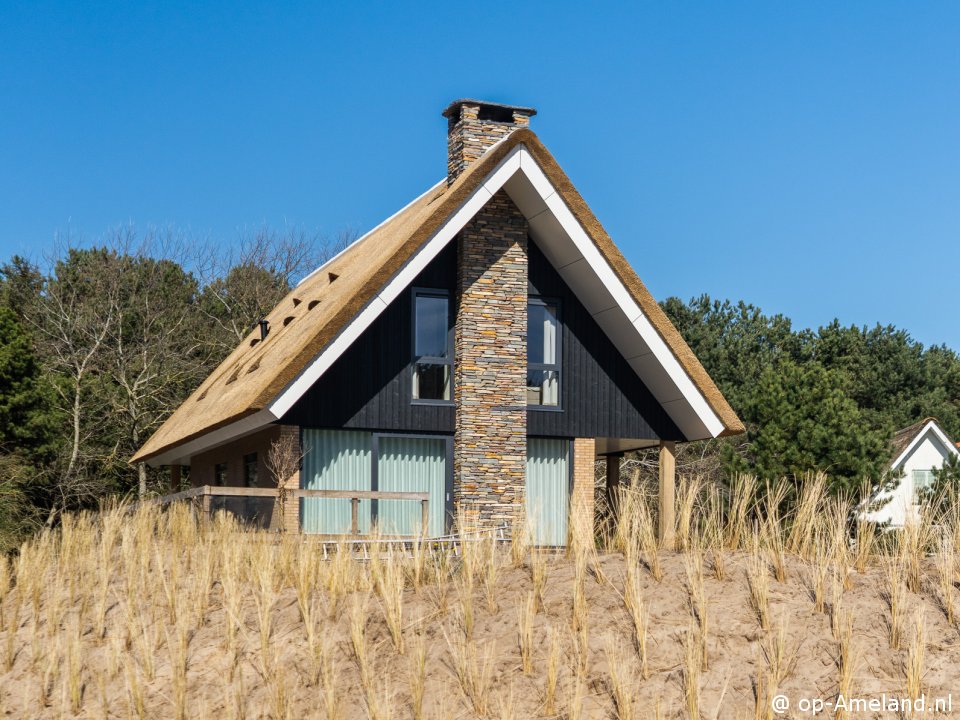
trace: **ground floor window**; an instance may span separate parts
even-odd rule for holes
[[[306,489],[429,493],[428,528],[430,536],[440,536],[446,531],[451,477],[452,438],[441,436],[419,436],[374,433],[362,431],[305,429],[303,433],[303,467],[300,484]],[[418,535],[422,522],[422,504],[409,500],[363,500],[359,502],[358,531],[367,535],[375,525],[385,535]],[[350,533],[352,520],[352,502],[348,499],[303,498],[300,505],[301,525],[304,532],[337,535]]]
[[[934,471],[932,470],[912,470],[913,495],[915,504],[920,504],[929,499],[928,496],[934,486],[935,480]]]
[[[526,478],[526,514],[532,531],[534,544],[542,546],[562,546],[566,544],[571,480],[570,467],[570,441],[566,439],[542,438],[528,438],[527,445]]]

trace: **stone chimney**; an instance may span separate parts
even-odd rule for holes
[[[448,184],[452,184],[466,167],[483,155],[485,151],[516,129],[529,126],[529,118],[536,114],[536,110],[532,108],[500,104],[468,99],[460,99],[451,103],[442,113],[448,120]]]

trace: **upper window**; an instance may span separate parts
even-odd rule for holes
[[[227,481],[227,470],[228,468],[226,463],[220,463],[215,465],[214,472],[214,485],[219,486],[225,486]]]
[[[415,290],[414,295],[414,306],[413,331],[414,359],[412,383],[412,396],[414,400],[429,401],[451,401],[452,350],[451,345],[452,338],[449,328],[449,296],[445,291],[423,290]]]
[[[559,309],[556,302],[532,298],[528,302],[527,371],[527,405],[551,406],[555,407],[559,405],[560,371],[559,324]]]

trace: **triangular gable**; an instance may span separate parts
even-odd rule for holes
[[[530,233],[564,279],[689,440],[743,432],[743,426],[718,389],[533,131],[522,129],[512,133],[471,166],[448,188],[440,183],[310,276],[289,294],[268,317],[275,330],[260,344],[252,333],[142,447],[133,460],[150,460],[151,464],[180,463],[196,452],[253,431],[280,418],[438,254],[499,189],[505,189],[530,224]]]
[[[945,455],[960,456],[960,450],[957,446],[946,434],[934,418],[928,418],[923,421],[898,432],[894,439],[895,457],[890,467],[893,471],[901,467],[910,456],[928,435],[941,445]]]

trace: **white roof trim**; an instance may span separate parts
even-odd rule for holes
[[[148,465],[152,467],[180,464],[188,464],[191,457],[262,429],[279,419],[268,410],[261,410],[254,414],[202,435],[194,440],[174,447],[147,460]]]
[[[688,439],[700,439],[718,436],[724,429],[723,423],[689,376],[557,192],[536,161],[523,145],[518,145],[494,169],[453,215],[394,276],[341,333],[283,389],[267,409],[274,418],[282,417],[389,305],[462,229],[493,195],[511,181],[508,191],[529,221],[540,220],[549,215],[556,221],[548,232],[540,232],[540,241],[553,242],[553,249],[564,254],[566,262],[557,269],[568,283],[585,267],[592,271],[575,291],[595,319],[616,307],[635,332],[608,334]],[[585,297],[588,290],[598,291],[591,297]],[[536,234],[531,221],[531,234]]]
[[[946,435],[935,420],[930,420],[916,435],[907,447],[891,464],[892,469],[898,468],[910,455],[914,450],[923,440],[929,430],[933,430],[934,434],[940,441],[947,450],[949,454],[960,456],[960,450]]]

